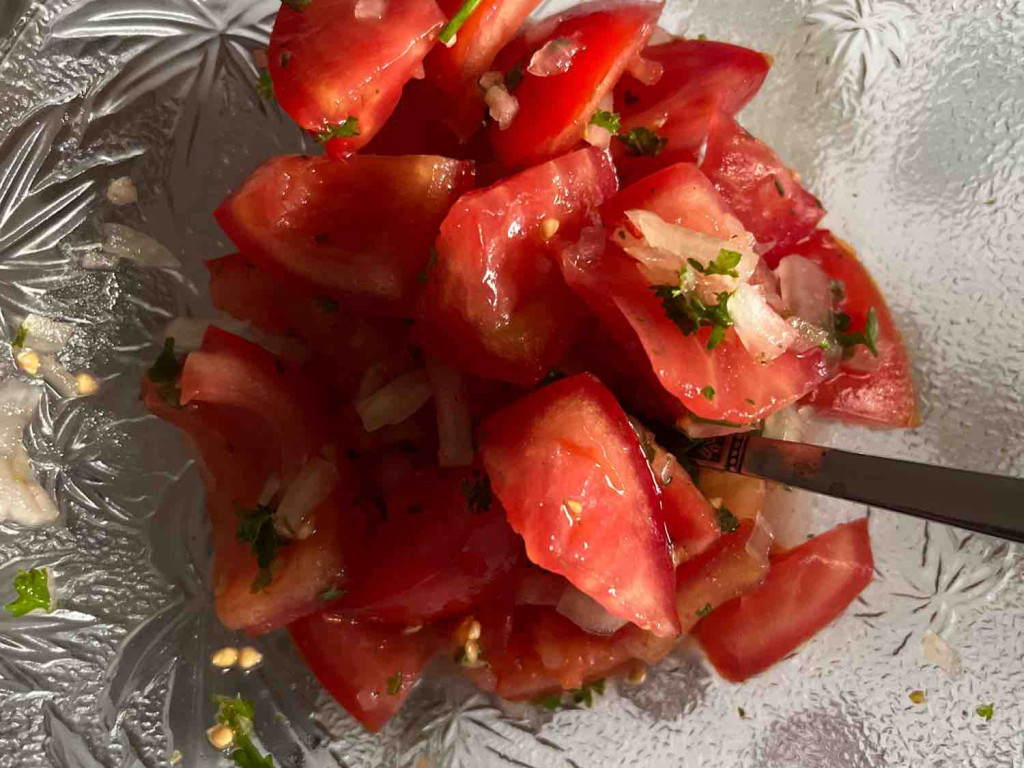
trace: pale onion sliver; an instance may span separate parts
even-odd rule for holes
[[[512,123],[519,111],[519,103],[515,96],[511,95],[503,82],[488,88],[484,94],[484,100],[488,108],[490,117],[498,124],[499,130],[506,130]]]
[[[831,282],[829,276],[819,265],[804,257],[797,255],[789,255],[782,259],[775,271],[779,279],[781,296],[784,304],[790,312],[807,322],[827,329],[832,324],[832,309]]]
[[[798,332],[769,306],[760,287],[743,284],[738,287],[728,301],[728,311],[737,334],[747,351],[759,362],[766,363],[775,359],[787,351],[798,339]]]
[[[335,464],[315,456],[307,461],[294,479],[287,486],[275,513],[275,528],[293,538],[301,529],[304,522],[314,510],[326,501],[335,490],[340,479]]]
[[[660,80],[664,72],[664,65],[656,61],[643,58],[639,51],[630,61],[627,67],[627,71],[637,80],[642,84],[646,86],[653,86]]]
[[[767,566],[770,552],[774,541],[774,535],[770,526],[764,516],[759,514],[756,519],[754,527],[745,545],[746,552],[755,560]]]
[[[427,374],[432,387],[437,418],[439,447],[438,454],[439,465],[443,467],[467,466],[472,463],[474,456],[472,429],[472,420],[466,400],[461,373],[458,370],[429,356],[426,361]]]
[[[603,607],[592,598],[573,586],[568,586],[556,606],[556,611],[564,616],[585,631],[592,634],[605,636],[613,634],[628,622],[612,615]]]
[[[355,407],[367,432],[373,432],[386,426],[400,424],[412,416],[429,401],[433,394],[430,382],[425,370],[418,369],[399,376],[372,394],[357,401]]]
[[[527,67],[527,72],[538,77],[549,77],[564,74],[568,72],[577,53],[585,48],[581,34],[577,33],[570,37],[559,37],[552,39],[547,42],[533,54]]]

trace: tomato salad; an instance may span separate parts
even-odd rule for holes
[[[913,427],[918,414],[907,352],[880,292],[850,246],[817,225],[826,211],[773,150],[739,125],[735,114],[757,93],[773,61],[765,54],[722,42],[671,37],[656,27],[663,6],[647,1],[590,2],[543,21],[528,22],[535,0],[286,0],[273,29],[263,90],[327,148],[325,156],[278,156],[263,163],[214,214],[238,252],[207,262],[214,305],[252,328],[247,339],[211,325],[198,348],[183,355],[171,338],[141,384],[145,405],[191,437],[200,455],[214,535],[216,608],[225,626],[255,635],[286,626],[311,668],[344,708],[373,731],[397,712],[430,660],[445,656],[482,688],[507,699],[548,701],[568,690],[585,697],[610,674],[640,675],[690,634],[724,678],[741,682],[781,660],[837,616],[871,581],[873,566],[866,520],[845,524],[783,552],[764,515],[764,484],[709,472],[691,477],[685,461],[657,445],[644,425],[672,423],[696,440],[725,432],[757,429],[767,416],[798,403],[826,416],[887,429]]]

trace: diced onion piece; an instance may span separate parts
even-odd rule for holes
[[[648,47],[669,43],[681,38],[678,36],[671,33],[658,25],[647,42]]]
[[[584,138],[590,145],[601,148],[609,148],[613,134],[610,130],[601,126],[591,123],[586,126],[584,134]]]
[[[274,516],[275,529],[281,534],[293,538],[303,538],[304,523],[313,511],[327,500],[337,487],[339,479],[337,469],[334,464],[318,457],[313,457],[305,463],[295,478],[286,488]]]
[[[506,130],[511,124],[519,110],[519,101],[507,91],[503,81],[487,88],[484,94],[484,101],[488,107],[491,118],[495,120],[500,130]]]
[[[61,322],[38,314],[29,314],[24,320],[21,326],[25,331],[25,336],[22,344],[23,348],[45,353],[54,353],[62,351],[73,334],[75,326],[69,323]]]
[[[638,52],[630,61],[627,66],[627,71],[642,84],[646,86],[653,86],[660,80],[664,72],[664,65],[659,62],[642,58],[642,53]]]
[[[57,393],[65,397],[78,397],[79,393],[76,376],[61,364],[57,360],[53,354],[39,355],[39,362],[38,375],[42,376],[45,381],[52,386]]]
[[[143,266],[179,268],[180,262],[166,247],[151,237],[124,225],[107,223],[100,226],[104,238],[102,248],[106,252],[135,262]]]
[[[566,588],[556,606],[556,611],[587,632],[598,635],[611,635],[625,625],[628,621],[613,616],[604,608],[592,598],[571,585]]]
[[[797,340],[797,331],[770,307],[764,297],[762,287],[743,284],[737,289],[728,302],[728,311],[733,321],[736,332],[747,351],[759,362],[766,363],[775,359],[787,351]]]
[[[417,80],[421,80],[425,79],[426,75],[425,68],[422,62],[418,62],[414,67],[411,73],[411,78]]]
[[[129,205],[138,202],[139,198],[137,189],[129,176],[123,176],[111,180],[107,187],[106,198],[113,204],[117,206]]]
[[[819,265],[804,257],[797,255],[789,255],[782,259],[775,271],[779,279],[782,300],[789,312],[807,322],[826,329],[832,326],[832,299],[830,277]]]
[[[956,677],[962,672],[962,666],[960,656],[943,638],[932,632],[926,632],[921,641],[922,653],[926,659],[936,664],[952,677]]]
[[[774,537],[772,530],[766,519],[763,515],[758,515],[753,529],[745,545],[745,550],[753,559],[767,567],[769,559],[769,553],[773,545]]]
[[[522,578],[519,583],[515,599],[516,605],[556,606],[569,585],[564,578],[550,572],[535,568],[529,570]]]
[[[23,525],[39,525],[53,522],[58,519],[59,513],[51,497],[38,483],[23,442],[24,428],[32,421],[42,394],[42,389],[21,381],[9,380],[0,384],[0,521],[11,520]],[[57,594],[51,586],[51,596]]]
[[[439,465],[443,467],[467,466],[472,463],[474,455],[472,435],[472,421],[463,388],[462,376],[459,371],[429,356],[426,362],[427,375],[432,386],[437,417],[439,449],[438,453]]]
[[[363,20],[373,19],[374,20],[382,20],[387,9],[388,0],[357,0],[354,7],[354,14],[356,19]]]
[[[490,88],[504,83],[504,77],[501,72],[492,70],[485,73],[479,77],[478,82],[481,89],[486,92]]]
[[[534,53],[527,68],[528,73],[538,77],[548,77],[563,74],[569,71],[573,59],[578,52],[584,49],[580,34],[577,33],[569,37],[558,37],[550,40]]]
[[[367,432],[373,432],[386,426],[400,424],[416,413],[432,396],[433,392],[425,370],[419,369],[401,375],[372,394],[357,401],[355,407]]]

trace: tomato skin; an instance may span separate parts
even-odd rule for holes
[[[412,298],[419,285],[419,276],[426,267],[436,230],[455,200],[474,185],[474,163],[433,156],[383,157],[360,155],[338,163],[324,157],[286,156],[272,158],[259,167],[215,212],[218,222],[242,253],[268,274],[311,295],[340,301],[346,311],[361,314],[407,317],[412,313]]]
[[[423,623],[464,612],[500,591],[524,560],[521,540],[505,520],[505,513],[497,499],[489,501],[486,509],[469,507],[466,490],[486,481],[479,469],[450,471],[428,471],[406,477],[388,499],[388,518],[369,546],[369,567],[365,575],[336,606],[349,615],[408,626]]]
[[[761,587],[719,607],[698,625],[695,634],[719,674],[727,680],[740,682],[763,671],[782,659],[836,618],[871,581],[874,567],[866,518],[837,527],[812,539],[772,562],[769,575]]]
[[[676,557],[676,562],[684,562],[699,555],[713,545],[721,535],[715,511],[706,497],[693,482],[690,476],[677,459],[656,443],[652,443],[654,454],[651,467],[660,491],[664,522]]]
[[[414,335],[427,351],[464,371],[529,387],[540,381],[571,345],[584,312],[577,298],[564,284],[553,256],[559,242],[576,239],[587,215],[617,190],[617,180],[608,154],[597,149],[584,149],[557,159],[460,198],[442,224],[436,247],[438,258],[426,275],[427,283],[419,299]],[[541,222],[549,217],[559,222],[557,237],[549,241],[542,235]]]
[[[519,111],[506,131],[493,124],[490,135],[499,158],[506,167],[512,169],[529,166],[569,150],[582,140],[584,130],[604,96],[610,92],[630,61],[649,38],[662,8],[660,3],[597,3],[579,5],[559,17],[550,33],[537,40],[522,37],[510,45],[517,53],[525,49],[522,81],[513,93],[519,104]],[[531,56],[547,43],[558,38],[578,39],[583,48],[576,53],[567,72],[545,77],[536,76],[526,71]]]
[[[810,259],[821,266],[831,279],[842,281],[846,296],[836,308],[850,316],[852,329],[863,328],[870,308],[875,308],[879,326],[879,365],[874,371],[860,372],[841,368],[837,375],[817,388],[804,400],[826,416],[868,426],[894,428],[913,428],[920,424],[917,395],[912,375],[910,359],[901,334],[879,289],[851,247],[827,230],[819,230],[806,240],[787,251]]]
[[[297,621],[288,627],[292,638],[310,669],[341,706],[370,731],[377,732],[394,716],[419,681],[423,668],[441,647],[441,639],[429,626],[413,634],[404,633],[404,628],[381,626],[344,617],[332,611],[325,611]],[[396,693],[389,693],[389,682],[399,672],[402,678]]]
[[[661,636],[678,634],[678,624],[672,602],[672,564],[654,480],[639,443],[624,412],[607,389],[588,373],[557,381],[529,395],[485,421],[480,430],[481,452],[495,493],[505,507],[511,526],[524,537],[529,560],[546,569],[562,575],[613,614]]]
[[[279,10],[270,41],[268,56],[275,97],[281,106],[302,128],[315,133],[353,117],[358,120],[358,136],[331,139],[326,146],[334,158],[358,150],[379,131],[398,103],[404,84],[409,81],[429,50],[445,19],[434,0],[389,0],[383,19],[357,19],[354,12],[358,0],[318,0],[299,11],[284,6]]]
[[[784,165],[780,157],[766,144],[753,137],[727,114],[718,113],[713,119],[701,168],[749,232],[753,234],[764,250],[767,263],[774,268],[790,246],[810,234],[825,213],[820,201],[804,189],[793,172]]]

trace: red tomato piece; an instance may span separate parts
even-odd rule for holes
[[[663,517],[672,545],[676,562],[684,562],[700,554],[714,544],[721,534],[714,509],[676,458],[652,441],[650,445],[654,452],[651,467],[661,492]]]
[[[453,46],[436,45],[425,61],[427,79],[456,101],[448,120],[460,136],[467,137],[482,126],[485,107],[478,81],[481,75],[490,70],[499,51],[509,42],[536,7],[540,4],[540,0],[482,0],[458,32]],[[449,18],[458,12],[466,0],[438,0],[442,10]]]
[[[841,368],[837,376],[821,385],[805,399],[823,413],[835,418],[876,427],[913,428],[920,424],[916,391],[913,380],[910,361],[902,336],[878,287],[851,247],[827,230],[820,230],[803,242],[787,251],[810,259],[821,266],[830,277],[843,283],[845,296],[835,308],[851,317],[851,328],[859,329],[864,327],[869,309],[874,308],[878,319],[879,333],[877,344],[879,355],[877,369],[867,372]]]
[[[504,131],[492,125],[490,135],[500,160],[508,168],[526,167],[567,151],[581,141],[585,128],[604,97],[610,92],[630,61],[640,50],[651,34],[663,6],[659,3],[618,3],[598,2],[577,6],[552,22],[544,22],[543,30],[551,30],[540,37],[535,28],[511,44],[513,51],[526,53],[508,66],[518,64],[524,76],[513,93],[519,104],[518,114]],[[546,66],[539,60],[537,69],[551,73],[542,76],[530,72],[532,59],[548,59],[558,46],[569,52],[561,57],[567,61]]]
[[[758,544],[762,548],[753,555],[747,548],[754,528],[754,521],[744,520],[737,531],[724,535],[700,556],[679,566],[676,573],[677,583],[677,606],[681,625],[684,632],[689,632],[702,618],[721,605],[749,591],[762,583],[769,571],[768,553],[771,542],[768,537]]]
[[[769,252],[766,256],[769,266],[775,266],[788,247],[811,233],[826,212],[819,201],[802,187],[795,173],[785,166],[777,154],[766,144],[753,137],[727,114],[718,113],[713,119],[701,168],[748,231],[754,235],[762,249]]]
[[[323,157],[283,156],[266,161],[214,213],[222,228],[245,255],[267,273],[314,296],[340,300],[346,310],[375,315],[410,316],[412,297],[427,264],[433,239],[453,202],[474,185],[473,163],[432,156],[387,157],[357,156],[340,163]]]
[[[638,127],[648,128],[667,140],[665,147],[656,157],[631,156],[621,142],[613,144],[616,163],[625,180],[636,180],[672,163],[696,161],[701,145],[707,137],[713,115],[717,110],[729,115],[737,114],[759,90],[772,63],[769,56],[749,49],[716,41],[678,39],[671,42],[644,48],[643,58],[663,65],[663,75],[654,83],[646,86],[627,72],[615,88],[615,106],[622,118],[622,133]]]
[[[298,10],[285,6],[279,10],[270,41],[268,56],[275,97],[284,110],[303,128],[315,134],[346,123],[356,133],[344,138],[334,138],[327,142],[328,152],[337,158],[362,147],[379,131],[398,103],[403,87],[421,65],[445,19],[434,0],[386,0],[382,18],[358,18],[355,12],[360,0],[317,0]]]
[[[547,385],[485,421],[480,430],[482,455],[496,495],[505,507],[511,526],[524,537],[529,560],[566,578],[616,616],[662,636],[678,634],[678,623],[672,600],[673,568],[654,482],[637,437],[626,416],[609,391],[590,375],[582,374]]]
[[[370,565],[365,576],[337,605],[348,614],[397,624],[414,625],[460,613],[488,599],[506,583],[523,560],[521,540],[509,525],[499,502],[491,498],[489,482],[479,469],[443,472],[431,471],[405,478],[388,499],[388,519],[377,534],[368,557]]]
[[[727,680],[739,682],[763,671],[782,659],[836,618],[871,581],[874,567],[866,518],[837,527],[805,543],[772,562],[769,575],[761,587],[719,607],[697,626],[696,635],[718,672]]]
[[[614,193],[618,185],[608,153],[587,148],[538,166],[485,189],[462,196],[443,223],[437,243],[437,263],[429,269],[426,286],[419,300],[415,334],[428,351],[464,371],[532,387],[556,364],[572,343],[583,312],[578,300],[563,282],[554,256],[556,242],[577,238],[586,215]],[[545,238],[542,222],[552,219],[557,225],[558,240]]]
[[[338,703],[370,731],[379,731],[396,713],[419,681],[423,668],[441,647],[441,640],[429,626],[411,635],[403,629],[376,625],[344,617],[331,610],[304,618],[292,624],[289,629],[295,643],[309,667]]]

